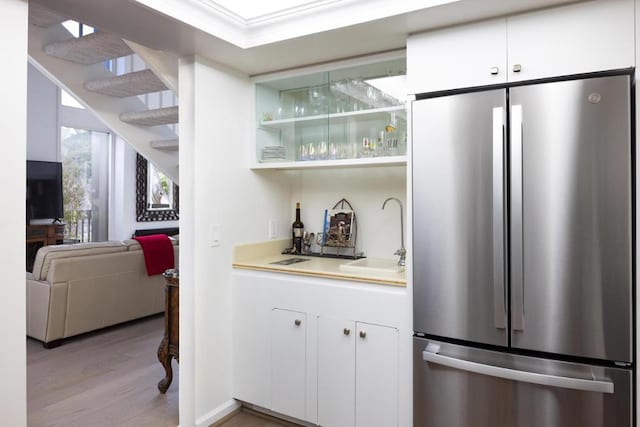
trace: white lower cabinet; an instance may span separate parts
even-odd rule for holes
[[[234,276],[233,299],[233,398],[302,421],[327,427],[410,427],[411,420],[406,404],[410,382],[404,369],[410,369],[410,354],[404,350],[410,347],[410,333],[406,332],[407,344],[400,341],[409,324],[405,317],[406,301],[404,289],[371,286],[343,281],[291,278],[263,272],[237,272]],[[406,360],[401,371],[398,360]]]
[[[318,320],[318,424],[327,427],[355,427],[355,405],[356,393],[355,374],[356,370],[355,345],[355,322],[320,316]]]
[[[356,405],[356,427],[398,426],[398,330],[394,328],[357,322],[356,326],[358,333],[356,340]]]
[[[398,425],[398,329],[366,323],[342,320],[319,316],[318,323],[318,424],[325,427],[390,427]]]
[[[305,419],[306,409],[306,313],[279,309],[273,309],[271,315],[271,410],[300,419]]]

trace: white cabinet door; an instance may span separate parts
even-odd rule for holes
[[[237,399],[267,408],[270,404],[270,337],[271,333],[270,324],[271,307],[264,304],[265,294],[264,287],[256,287],[253,281],[240,275],[233,275],[234,285],[232,289],[232,310],[233,320],[232,324],[233,360],[233,397]]]
[[[357,322],[356,351],[356,427],[392,427],[398,425],[398,330],[394,328]]]
[[[305,419],[306,397],[306,317],[305,313],[279,309],[273,309],[271,313],[271,409],[276,412],[291,416],[300,419]]]
[[[517,81],[632,67],[635,61],[634,44],[634,0],[608,0],[584,2],[508,18],[508,60],[509,66],[508,77],[509,81]],[[515,72],[513,68],[519,65],[522,71]]]
[[[507,81],[506,72],[507,56],[506,18],[429,32],[412,36],[407,40],[407,77],[408,91],[412,94],[503,83]]]
[[[318,425],[328,427],[353,427],[355,423],[355,326],[355,322],[320,316],[318,322]]]

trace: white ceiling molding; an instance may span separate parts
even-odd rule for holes
[[[245,34],[246,43],[250,47],[257,47],[263,45],[348,27],[372,22],[420,10],[427,10],[449,4],[457,3],[461,0],[407,0],[401,1],[379,0],[359,0],[339,4],[341,7],[320,9],[312,13],[300,15],[289,16],[286,21],[268,22],[250,27]]]
[[[373,21],[419,10],[423,10],[458,2],[462,0],[410,0],[400,1],[378,0],[320,0],[247,19],[211,0],[133,0],[136,2],[165,15],[170,16],[189,25],[244,49],[252,48],[272,43]]]
[[[308,1],[301,5],[280,9],[250,17],[246,17],[239,14],[228,8],[221,5],[217,2],[212,0],[194,0],[200,2],[214,11],[246,27],[293,16],[298,16],[305,13],[309,13],[321,8],[332,6],[339,6],[349,1],[361,1],[359,0],[322,0]]]

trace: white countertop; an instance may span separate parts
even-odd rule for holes
[[[326,278],[346,280],[405,287],[406,283],[405,272],[378,274],[374,272],[357,273],[341,271],[340,265],[354,260],[317,257],[290,254],[284,255],[279,253],[290,244],[288,239],[240,245],[234,248],[233,268],[248,269]],[[290,258],[303,258],[308,261],[287,265],[272,264]]]

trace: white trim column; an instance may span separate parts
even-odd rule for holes
[[[179,318],[181,347],[180,352],[179,407],[179,416],[180,426],[186,427],[195,425],[195,356],[196,352],[195,331],[195,288],[194,284],[195,276],[195,242],[196,238],[195,223],[195,157],[194,137],[195,131],[195,66],[193,57],[179,59],[179,86],[182,94],[179,105],[180,141],[179,159],[180,194],[180,260],[179,260],[181,279]]]
[[[5,349],[0,359],[0,375],[4,392],[0,401],[0,412],[3,426],[26,426],[26,322],[25,293],[25,190],[26,183],[27,73],[28,5],[25,0],[3,0],[0,18],[0,50],[3,54],[3,72],[4,84],[0,85],[0,128],[2,132],[2,151],[4,160],[0,172],[0,180],[3,184],[0,224],[0,233],[3,237],[4,249],[0,258],[0,270],[2,274],[2,297],[0,301],[0,335]]]

